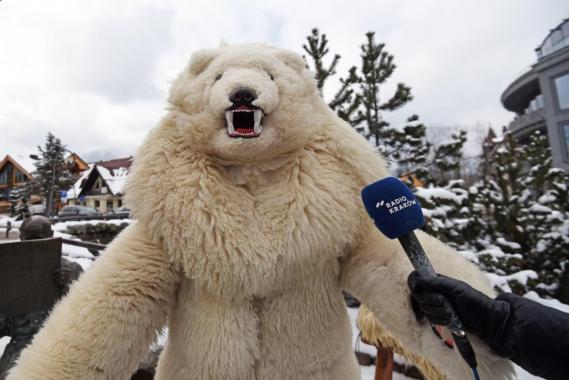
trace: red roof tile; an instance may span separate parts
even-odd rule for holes
[[[101,161],[95,163],[108,169],[129,168],[130,168],[131,165],[133,161],[133,157],[131,156],[131,157],[121,158],[105,161]]]

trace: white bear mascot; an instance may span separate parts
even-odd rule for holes
[[[158,364],[156,379],[318,379],[327,380],[358,379],[361,374],[353,352],[350,322],[341,292],[344,288],[367,305],[386,328],[409,350],[427,359],[451,379],[470,379],[472,374],[456,351],[446,348],[426,323],[418,323],[413,315],[406,279],[412,268],[399,244],[380,235],[361,204],[360,191],[364,186],[387,175],[384,161],[367,141],[331,111],[319,95],[314,78],[299,55],[280,49],[253,44],[198,51],[171,87],[168,111],[157,127],[152,130],[138,152],[127,184],[127,201],[137,221],[120,234],[71,289],[67,297],[59,303],[7,379],[12,380],[128,379],[164,325],[169,327],[168,339]],[[490,295],[493,291],[480,271],[442,243],[424,233],[417,234],[437,271],[463,280]],[[480,378],[498,380],[514,376],[510,361],[495,356],[482,342],[471,336],[478,357]]]

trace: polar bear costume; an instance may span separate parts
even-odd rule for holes
[[[383,159],[361,136],[333,113],[318,94],[314,77],[297,54],[261,45],[237,45],[197,52],[172,86],[167,114],[142,144],[128,179],[127,201],[138,221],[120,234],[54,309],[46,325],[23,354],[8,380],[127,379],[165,324],[170,332],[158,365],[156,379],[356,379],[360,376],[352,345],[350,323],[341,290],[346,289],[369,306],[380,321],[410,351],[425,357],[452,379],[471,379],[471,374],[457,353],[445,347],[426,324],[417,323],[412,312],[406,278],[412,269],[398,242],[380,236],[359,200],[362,187],[387,175]],[[417,234],[437,271],[466,281],[490,295],[493,291],[480,271],[442,243],[424,233]],[[472,337],[482,379],[506,379],[514,373],[510,362],[494,356],[484,344]],[[250,105],[237,107],[236,91],[244,89],[239,99],[249,97]]]

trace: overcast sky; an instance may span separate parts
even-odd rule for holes
[[[366,32],[372,30],[394,56],[398,67],[391,82],[402,81],[412,87],[415,99],[395,115],[386,115],[386,119],[399,124],[406,116],[417,113],[428,126],[459,126],[470,129],[490,124],[498,128],[508,123],[513,116],[501,107],[500,95],[510,82],[535,60],[534,50],[552,28],[569,15],[567,0],[530,0],[391,1],[368,0],[264,1],[173,1],[0,0],[0,158],[9,153],[27,167],[31,167],[29,157],[50,130],[71,149],[88,159],[108,158],[133,153],[145,135],[164,113],[166,95],[170,82],[184,66],[191,53],[197,49],[216,47],[223,40],[230,43],[263,42],[302,53],[301,45],[312,28],[318,27],[329,36],[331,51],[343,55],[338,71],[342,75],[349,66],[359,63],[359,46],[364,40]],[[335,86],[331,82],[328,92]]]

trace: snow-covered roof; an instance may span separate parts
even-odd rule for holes
[[[81,176],[79,178],[72,186],[68,191],[67,189],[67,198],[69,199],[73,199],[78,198],[79,194],[80,194],[82,189],[82,185],[92,171],[94,167],[93,165],[89,165],[89,169],[83,172]]]
[[[119,167],[115,169],[109,169],[105,167],[100,165],[95,165],[99,173],[108,186],[111,194],[114,195],[123,194],[123,190],[126,183],[126,179],[128,175],[129,169],[125,167]]]
[[[89,169],[83,172],[81,176],[67,192],[68,199],[78,198],[82,194],[89,190],[93,185],[98,177],[102,178],[111,195],[119,195],[123,194],[126,181],[132,161],[132,157],[128,157],[129,158],[116,159],[108,161],[102,161],[95,163],[89,165]]]

